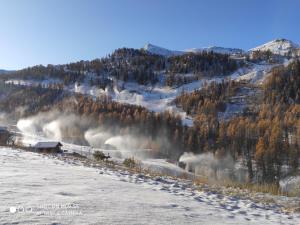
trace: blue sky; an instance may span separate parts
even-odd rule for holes
[[[7,69],[17,69],[38,64],[60,64],[80,60],[86,60],[104,56],[110,53],[116,48],[125,47],[141,48],[147,42],[168,48],[178,50],[195,47],[203,47],[213,45],[248,49],[274,39],[283,37],[298,43],[300,42],[300,31],[299,27],[300,17],[300,1],[296,0],[25,0],[0,0],[0,68]]]

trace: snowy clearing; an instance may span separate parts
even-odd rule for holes
[[[2,166],[0,172],[0,182],[1,186],[0,193],[1,204],[0,213],[0,224],[12,223],[23,224],[43,224],[47,223],[56,224],[262,224],[300,224],[300,214],[286,214],[281,212],[279,206],[273,205],[267,206],[234,197],[228,197],[212,192],[199,192],[192,184],[187,181],[163,177],[150,178],[141,174],[131,174],[125,171],[102,168],[98,169],[85,167],[73,161],[64,161],[52,158],[48,156],[6,148],[0,148],[0,161]]]

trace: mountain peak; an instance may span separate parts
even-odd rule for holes
[[[174,51],[164,48],[154,45],[150,43],[147,43],[143,48],[144,50],[153,54],[161,55],[166,56],[171,56],[183,54],[183,52],[178,51]]]
[[[145,50],[152,49],[150,48],[159,47],[157,46],[156,46],[150,43],[146,43],[143,48]]]
[[[249,50],[252,51],[256,51],[260,50],[261,51],[265,51],[270,50],[272,53],[280,55],[286,55],[291,51],[300,48],[300,46],[289,40],[284,38],[280,38],[271,41],[259,46]]]

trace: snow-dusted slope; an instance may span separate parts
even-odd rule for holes
[[[185,50],[185,52],[192,52],[196,53],[205,51],[210,52],[210,51],[221,54],[227,54],[231,55],[238,54],[242,54],[245,52],[241,49],[233,48],[228,48],[213,46],[209,47],[201,48],[193,48]]]
[[[153,54],[161,55],[169,57],[169,56],[180,55],[185,53],[180,51],[176,51],[168,50],[168,49],[153,45],[149,43],[147,43],[144,47],[143,49],[148,52],[152,53]]]
[[[270,74],[270,71],[275,67],[279,65],[277,64],[254,64],[246,68],[242,68],[232,75],[231,78],[236,80],[239,81],[243,80],[248,81],[255,84],[262,84],[265,80]]]
[[[270,50],[272,53],[284,56],[290,53],[291,51],[298,50],[300,47],[298,44],[296,44],[289,40],[285,39],[278,39],[271,41],[262,45],[249,50],[250,52],[253,51],[258,51],[256,50],[265,51]]]
[[[215,46],[199,48],[192,48],[181,51],[177,51],[171,50],[150,44],[146,44],[144,48],[144,50],[145,50],[154,54],[162,55],[167,56],[179,55],[187,53],[197,53],[205,51],[211,51],[217,53],[224,54],[228,54],[232,55],[241,54],[245,53],[245,51],[241,49],[235,48],[228,48]],[[249,50],[249,52],[255,51],[259,50],[264,51],[270,50],[272,53],[284,56],[291,53],[292,52],[298,54],[300,53],[300,46],[289,40],[285,39],[277,39],[256,47]]]
[[[1,186],[0,191],[0,224],[89,224],[198,224],[300,224],[300,214],[286,214],[281,212],[279,206],[271,203],[267,205],[236,197],[230,197],[209,191],[198,191],[190,182],[158,176],[153,178],[139,174],[131,174],[122,170],[116,171],[104,168],[97,169],[84,167],[77,162],[68,160],[63,161],[34,153],[26,152],[4,148],[0,148],[0,160],[1,164],[0,177]]]
[[[153,45],[148,43],[148,44],[145,45],[143,49],[153,54],[156,54],[165,56],[170,57],[168,56],[181,55],[187,53],[198,53],[206,51],[206,52],[210,52],[210,51],[221,54],[228,54],[232,55],[237,54],[241,54],[245,52],[241,49],[233,48],[227,48],[214,46],[201,48],[192,48],[181,51],[170,50],[168,49]]]

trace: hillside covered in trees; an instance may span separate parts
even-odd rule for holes
[[[299,61],[296,61],[287,67],[278,67],[273,70],[262,87],[263,91],[261,100],[249,109],[246,114],[225,121],[219,120],[217,116],[218,112],[224,111],[228,97],[234,95],[238,88],[238,83],[230,82],[217,84],[213,83],[199,91],[196,91],[189,94],[185,93],[175,99],[175,103],[189,114],[193,114],[195,118],[194,126],[191,130],[192,135],[189,138],[188,145],[192,151],[201,152],[205,151],[222,152],[222,154],[229,154],[236,159],[240,157],[244,160],[247,165],[250,179],[256,178],[262,181],[271,182],[278,182],[286,172],[282,171],[283,165],[288,165],[290,173],[297,171],[298,167],[300,152],[300,123],[299,86],[300,70]]]
[[[71,95],[58,87],[57,89],[20,87],[14,85],[2,84],[1,95],[7,97],[1,99],[1,104],[7,113],[13,112],[16,107],[24,107],[23,114],[30,115],[43,111],[59,110],[63,113],[73,113],[83,118],[89,118],[93,127],[103,127],[116,135],[121,134],[131,134],[145,138],[144,146],[155,150],[157,155],[162,155],[171,159],[176,159],[185,152],[192,152],[196,154],[211,152],[221,157],[229,154],[235,160],[242,160],[248,169],[249,179],[254,179],[266,182],[277,182],[288,173],[297,172],[300,153],[299,149],[300,129],[299,85],[300,69],[299,62],[298,61],[285,68],[275,68],[262,87],[263,97],[252,108],[248,109],[248,113],[237,116],[228,120],[218,119],[218,112],[224,111],[228,98],[235,95],[242,84],[234,81],[226,81],[219,83],[206,84],[203,89],[190,93],[184,93],[175,99],[175,103],[194,118],[194,127],[183,126],[180,117],[169,112],[157,113],[148,110],[140,106],[131,105],[114,102],[108,96],[95,99],[80,94]],[[284,165],[289,167],[288,172],[282,169]],[[161,138],[162,136],[166,141],[162,143]],[[78,134],[79,139],[84,134]]]
[[[177,85],[193,81],[202,77],[225,76],[235,71],[241,65],[236,60],[231,59],[229,55],[215,53],[211,52],[193,53],[189,53],[179,56],[165,57],[147,52],[142,49],[141,50],[126,48],[121,48],[106,57],[89,61],[83,61],[62,65],[53,65],[43,66],[41,65],[27,68],[13,72],[6,76],[2,76],[2,78],[11,79],[35,79],[39,80],[48,79],[59,79],[56,81],[68,85],[76,82],[81,83],[87,78],[91,85],[97,85],[104,88],[111,83],[111,79],[115,79],[123,81],[134,81],[140,84],[154,84],[158,82],[161,74],[165,75],[165,83],[170,86]],[[177,76],[179,74],[195,74],[191,77]]]
[[[230,55],[204,51],[170,56],[156,55],[141,49],[121,48],[104,58],[61,65],[36,66],[1,75],[0,94],[1,112],[9,114],[16,118],[28,117],[43,112],[57,111],[63,114],[73,114],[89,123],[84,129],[74,126],[64,130],[64,137],[74,136],[74,142],[87,144],[83,141],[85,129],[101,127],[114,135],[130,135],[141,137],[140,148],[152,149],[155,155],[177,161],[185,151],[196,154],[211,153],[221,159],[230,156],[234,161],[242,163],[247,169],[250,181],[277,183],[282,177],[298,172],[300,135],[300,63],[296,60],[287,66],[279,63],[282,57],[269,51],[256,50],[246,57],[237,58]],[[240,70],[251,71],[248,75],[265,75],[262,83],[256,83],[246,79],[232,79],[226,76]],[[76,83],[77,87],[82,83],[88,83],[90,88],[95,86],[106,91],[102,94],[96,95],[78,92],[65,88]],[[14,79],[19,80],[52,80],[52,83],[30,86],[14,84],[5,81]],[[176,111],[162,110],[151,110],[146,106],[162,103],[166,106],[174,107]],[[228,117],[223,116],[232,107],[240,107],[240,111]],[[182,112],[191,118],[193,123],[188,126],[183,124]],[[127,90],[124,85],[131,82],[140,85],[137,89]],[[143,93],[143,86],[148,84],[151,88]],[[184,84],[199,85],[191,91],[190,86]],[[115,87],[115,82],[119,82],[123,85]],[[113,94],[109,93],[114,87]],[[175,89],[183,85],[182,89]],[[120,94],[120,98],[113,98]],[[125,90],[125,94],[120,92]]]

